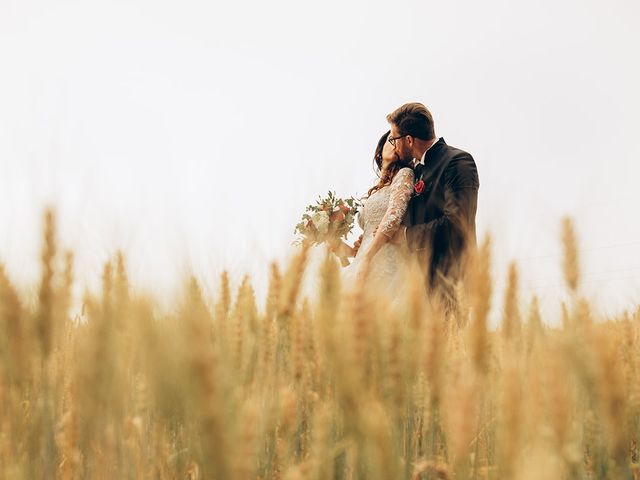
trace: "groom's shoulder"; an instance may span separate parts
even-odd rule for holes
[[[446,153],[445,153],[447,160],[446,159],[447,168],[471,168],[475,170],[477,169],[473,156],[468,152],[459,148],[450,145],[446,145]]]
[[[473,160],[473,156],[468,152],[462,149],[446,144],[445,146],[446,150],[446,154],[451,158],[467,158]]]
[[[468,152],[459,148],[447,145],[447,155],[448,159],[445,171],[445,178],[457,184],[477,187],[479,182],[478,177],[478,172],[477,167],[472,155]]]

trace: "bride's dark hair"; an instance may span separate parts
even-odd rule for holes
[[[391,164],[383,176],[382,167],[382,154],[384,146],[391,131],[386,131],[382,136],[378,142],[373,158],[374,166],[374,170],[379,179],[378,183],[369,189],[367,196],[371,196],[375,192],[385,186],[390,184],[397,173],[402,168],[407,167],[412,168],[411,162],[403,161],[399,159]]]

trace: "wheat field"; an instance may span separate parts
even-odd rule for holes
[[[561,323],[542,318],[536,298],[519,298],[517,265],[510,266],[507,289],[499,294],[502,304],[492,306],[491,241],[484,239],[470,268],[467,282],[457,288],[457,309],[448,313],[426,301],[419,281],[409,280],[401,308],[365,291],[342,291],[338,261],[328,253],[318,272],[308,271],[309,250],[303,246],[286,266],[272,264],[266,305],[257,305],[250,277],[233,289],[227,273],[221,273],[219,294],[208,299],[195,279],[188,280],[181,298],[168,313],[160,310],[154,298],[134,293],[128,282],[125,258],[119,254],[104,266],[101,294],[84,296],[81,316],[70,316],[74,256],[58,247],[54,213],[45,214],[41,262],[42,276],[33,299],[0,268],[0,479],[249,479],[316,480],[339,479],[640,479],[638,440],[640,432],[640,310],[635,307],[613,319],[598,318],[580,289],[580,270],[572,221],[563,221],[564,273],[570,300],[563,305]],[[317,275],[318,289],[312,297],[300,298],[303,275]],[[487,328],[490,308],[500,309],[503,318],[497,330]]]

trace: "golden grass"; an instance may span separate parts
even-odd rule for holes
[[[510,265],[500,328],[492,332],[487,327],[492,295],[491,242],[485,239],[472,262],[467,283],[457,288],[458,302],[453,314],[425,301],[418,274],[407,280],[406,296],[397,307],[362,290],[342,291],[338,262],[328,255],[320,266],[318,291],[314,298],[300,298],[309,252],[304,246],[285,269],[272,264],[266,306],[257,305],[250,278],[245,277],[234,293],[227,273],[222,273],[217,298],[207,298],[194,278],[186,282],[182,298],[169,313],[161,313],[154,299],[137,295],[130,288],[122,254],[105,265],[101,295],[85,295],[82,319],[69,318],[74,256],[57,251],[54,214],[46,213],[41,278],[36,301],[30,303],[0,266],[0,476],[4,479],[333,479],[640,479],[638,440],[640,432],[640,309],[606,321],[597,317],[580,291],[580,276],[575,234],[570,220],[563,220],[564,269],[570,298],[558,328],[550,328],[541,316],[537,298],[519,299],[517,265]]]

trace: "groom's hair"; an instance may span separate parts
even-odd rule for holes
[[[388,115],[387,120],[389,123],[394,124],[402,135],[409,135],[424,140],[432,140],[435,136],[434,123],[432,115],[426,107],[420,103],[407,103]]]

